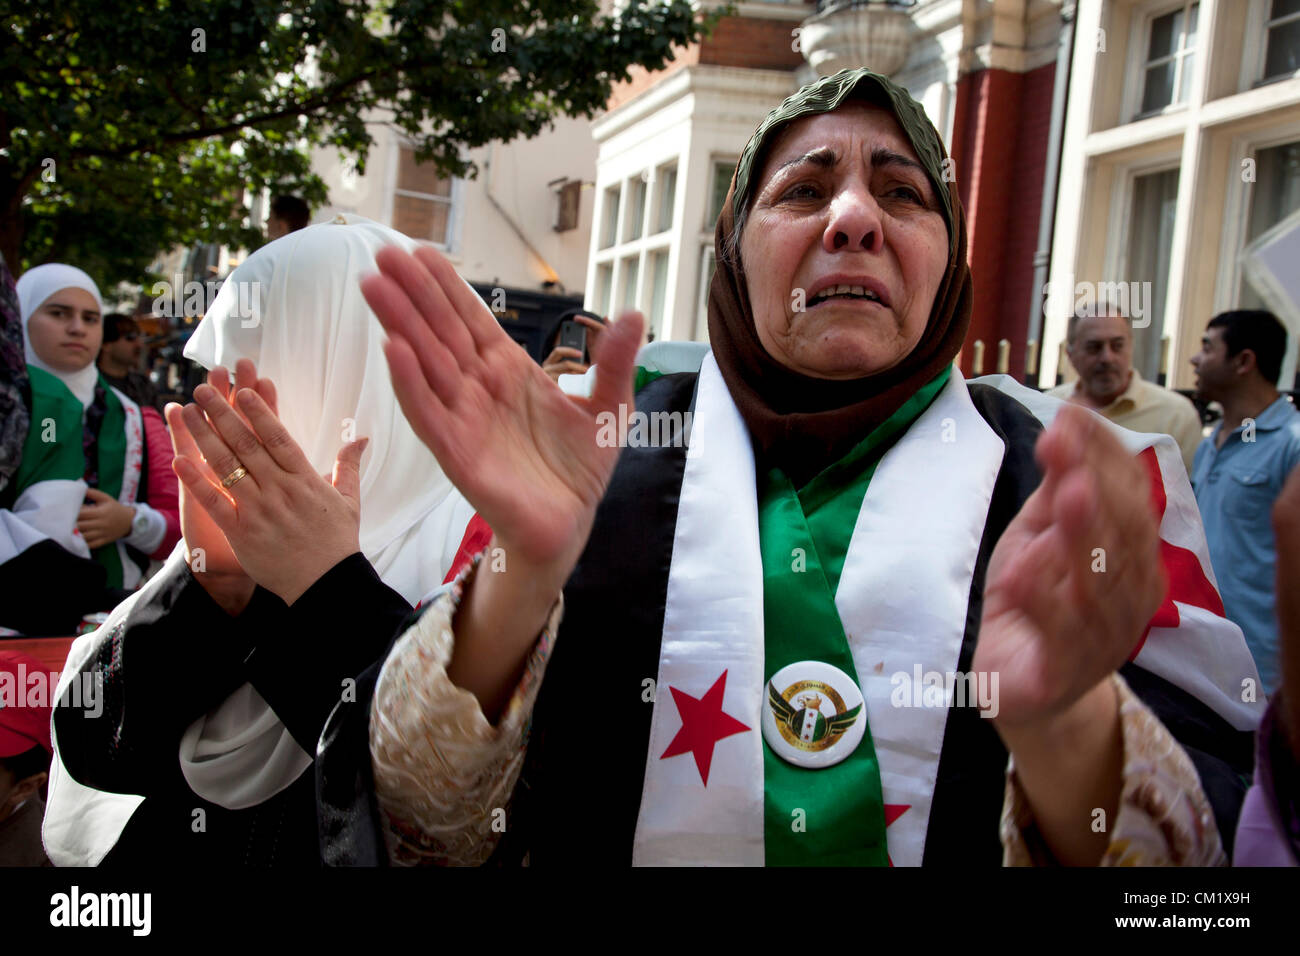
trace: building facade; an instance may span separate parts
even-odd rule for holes
[[[530,140],[490,144],[467,154],[478,171],[474,179],[440,177],[431,165],[417,163],[413,146],[396,128],[380,122],[370,125],[376,141],[369,154],[365,175],[359,175],[332,150],[316,150],[312,169],[328,183],[329,203],[312,214],[315,222],[342,212],[363,215],[438,247],[470,281],[536,291],[571,292],[583,289],[591,224],[591,176],[596,154],[588,120],[560,116],[553,128]],[[557,223],[557,209],[566,183],[584,183],[587,188],[578,190],[576,213],[567,224]]]
[[[340,213],[355,213],[382,223],[440,249],[492,307],[505,328],[537,358],[545,336],[561,312],[581,305],[592,219],[592,179],[596,149],[590,135],[590,120],[559,116],[553,128],[532,139],[490,144],[467,154],[478,170],[475,178],[441,177],[431,165],[417,162],[413,145],[394,127],[377,120],[370,128],[375,140],[362,176],[331,150],[318,150],[313,156],[313,168],[329,186],[329,203],[315,212],[312,221],[322,221]]]
[[[1300,0],[1083,0],[1079,6],[1067,112],[1043,344],[1042,385],[1074,377],[1062,352],[1071,302],[1095,284],[1127,294],[1134,319],[1134,361],[1144,378],[1190,389],[1193,379],[1188,359],[1198,350],[1205,325],[1214,314],[1232,308],[1261,306],[1242,274],[1243,251],[1250,241],[1300,207]],[[1292,328],[1289,349],[1294,357],[1298,329]],[[1293,387],[1284,367],[1283,388]]]

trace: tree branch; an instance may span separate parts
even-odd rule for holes
[[[327,107],[346,102],[350,91],[376,74],[378,70],[369,70],[308,100],[293,106],[213,127],[202,127],[163,135],[149,144],[138,143],[109,150],[81,147],[55,156],[65,159],[97,157],[106,158],[122,158],[136,153],[147,154],[157,152],[159,146],[212,138],[244,129],[252,129],[294,116],[309,115]]]

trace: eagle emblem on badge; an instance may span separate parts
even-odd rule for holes
[[[773,682],[768,682],[768,703],[781,736],[792,746],[805,751],[822,751],[834,745],[857,722],[862,710],[862,703],[847,710],[841,696],[831,685],[819,680],[800,680],[780,692]]]

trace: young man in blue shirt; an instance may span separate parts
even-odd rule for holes
[[[1300,413],[1276,387],[1287,344],[1286,328],[1269,312],[1248,310],[1222,313],[1211,320],[1203,337],[1201,351],[1192,357],[1197,390],[1204,399],[1220,402],[1225,412],[1222,420],[1197,448],[1191,478],[1206,532],[1212,564],[1228,617],[1241,627],[1258,668],[1265,693],[1276,691],[1280,680],[1274,580],[1277,547],[1269,515],[1290,471],[1300,463]]]

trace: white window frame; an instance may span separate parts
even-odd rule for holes
[[[1231,240],[1231,244],[1226,243],[1221,248],[1230,254],[1220,256],[1214,296],[1214,314],[1236,307],[1238,290],[1242,280],[1242,254],[1249,226],[1250,205],[1248,201],[1249,185],[1239,181],[1226,192],[1222,237]],[[1230,169],[1241,170],[1244,159],[1257,157],[1259,152],[1277,146],[1300,141],[1300,118],[1282,126],[1239,136],[1233,141],[1230,152]]]
[[[461,248],[461,233],[464,209],[464,180],[460,177],[451,177],[450,197],[445,197],[449,207],[446,242],[440,243],[433,240],[410,237],[452,255],[457,255]],[[390,153],[388,167],[388,180],[391,186],[387,192],[386,203],[386,220],[390,228],[395,228],[393,221],[395,206],[395,198],[399,195],[416,198],[422,198],[442,202],[443,197],[406,190],[400,190],[397,185],[402,149],[416,149],[415,144],[403,138],[394,141],[394,147]]]
[[[1108,242],[1100,282],[1125,282],[1135,280],[1129,273],[1127,237],[1132,234],[1132,210],[1135,181],[1138,177],[1179,170],[1179,190],[1183,188],[1184,174],[1181,167],[1181,156],[1177,153],[1169,153],[1161,156],[1152,157],[1116,168],[1114,174],[1115,181],[1110,201],[1110,222],[1120,224],[1119,235],[1126,237],[1125,241],[1114,243]],[[1160,335],[1162,339],[1168,337],[1172,340],[1170,324],[1171,314],[1168,309],[1168,297],[1175,291],[1172,281],[1166,292],[1166,300],[1161,304],[1163,320]],[[1170,251],[1170,271],[1172,276],[1175,259],[1181,252],[1175,244]]]
[[[1300,68],[1290,74],[1283,74],[1265,79],[1264,74],[1267,47],[1269,16],[1273,0],[1252,0],[1246,23],[1241,72],[1239,82],[1239,90],[1244,92],[1258,87],[1300,76]]]
[[[595,265],[592,310],[603,316],[611,315],[614,311],[614,264],[610,262],[600,262]],[[609,269],[609,281],[607,290],[608,300],[604,301],[602,295],[601,270]]]
[[[688,155],[679,151],[659,156],[630,171],[622,170],[619,175],[597,184],[602,209],[595,210],[603,225],[603,207],[610,190],[618,188],[619,203],[614,244],[594,251],[590,267],[592,306],[600,307],[594,300],[599,292],[599,267],[608,266],[611,270],[610,313],[616,315],[625,308],[635,308],[649,319],[652,304],[647,300],[653,289],[653,280],[647,278],[651,256],[661,250],[668,255],[666,293],[663,325],[669,325],[675,308],[671,308],[678,266],[672,240],[678,235],[678,216],[681,211],[683,184],[682,171]],[[670,167],[677,171],[672,224],[663,232],[651,232],[657,225],[658,199],[661,182],[660,171]],[[643,185],[645,190],[641,237],[633,239],[624,238],[630,227],[630,199],[638,185]],[[637,263],[637,275],[630,306],[626,304],[626,261],[634,258]],[[603,240],[603,233],[596,237],[596,246]],[[653,329],[657,339],[664,329]]]
[[[667,303],[673,298],[670,280],[674,273],[673,251],[670,243],[663,244],[647,247],[643,253],[641,269],[645,272],[643,279],[643,287],[645,294],[642,311],[648,327],[654,331],[656,341],[664,339],[664,326],[670,325],[673,317]],[[659,318],[658,327],[654,322],[654,278],[652,264],[656,256],[662,254],[664,258],[664,307]],[[668,235],[667,231],[658,235]]]
[[[1175,152],[1117,167],[1114,172],[1115,180],[1110,203],[1109,222],[1120,224],[1119,236],[1130,236],[1132,227],[1132,202],[1136,179],[1143,176],[1175,170],[1180,170],[1180,189],[1182,180],[1181,156]],[[1102,282],[1130,281],[1132,277],[1124,274],[1128,267],[1128,246],[1126,242],[1108,243],[1104,261]]]
[[[599,207],[593,219],[597,233],[596,237],[597,255],[602,255],[607,251],[617,248],[621,244],[619,238],[622,226],[621,221],[624,205],[623,200],[623,185],[620,180],[606,185],[598,191]],[[614,192],[613,200],[615,204],[614,217],[613,240],[607,245],[602,245],[605,241],[607,218],[611,192]]]
[[[641,312],[640,305],[645,272],[644,265],[644,251],[626,251],[616,260],[619,265],[617,270],[620,274],[611,299],[611,312],[616,315],[627,309],[635,309]],[[630,260],[636,260],[635,287],[631,290],[630,297],[626,284],[626,277],[621,274],[625,272],[624,265]]]
[[[648,184],[647,203],[648,211],[643,235],[647,237],[663,236],[671,233],[677,224],[676,214],[677,194],[681,184],[677,159],[671,159],[646,168],[653,170],[653,177]],[[667,227],[660,229],[658,220],[661,207],[663,186],[668,172],[674,173],[674,194]]]
[[[1135,16],[1141,16],[1141,28],[1131,32],[1130,37],[1141,40],[1130,47],[1126,72],[1123,116],[1126,122],[1136,122],[1187,109],[1194,90],[1189,93],[1189,100],[1179,102],[1175,100],[1158,110],[1146,113],[1140,113],[1144,92],[1148,64],[1147,53],[1150,45],[1152,26],[1155,20],[1181,9],[1188,10],[1195,0],[1180,0],[1174,3],[1163,0],[1135,11]],[[1173,94],[1177,96],[1188,56],[1204,56],[1206,51],[1205,10],[1198,10],[1197,42],[1190,52],[1175,53],[1174,58],[1177,62]]]
[[[695,279],[697,290],[696,309],[692,341],[708,341],[707,311],[708,289],[704,282],[709,254],[714,253],[716,216],[709,218],[708,202],[712,201],[714,176],[717,166],[725,164],[734,167],[739,163],[739,156],[726,153],[714,153],[709,155],[707,167],[706,202],[704,209],[704,221],[700,223],[700,231],[698,235],[698,251],[695,257],[696,270]]]
[[[619,235],[618,245],[624,246],[633,245],[647,238],[648,220],[648,210],[650,206],[651,182],[644,174],[655,167],[651,166],[639,174],[628,177],[624,180],[622,188],[623,228]],[[631,205],[639,190],[641,194],[641,227],[639,236],[631,236],[630,231],[633,221]]]
[[[739,156],[733,156],[722,154],[709,156],[707,190],[706,197],[708,201],[705,206],[705,221],[700,227],[711,237],[716,225],[716,214],[710,219],[708,205],[712,200],[714,177],[718,165],[729,164],[734,168],[739,163]]]

